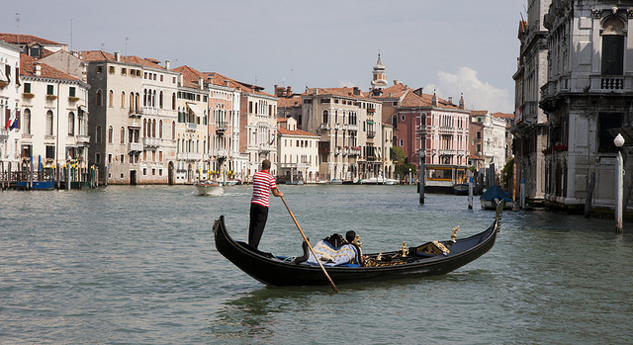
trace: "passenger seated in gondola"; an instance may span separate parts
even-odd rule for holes
[[[312,247],[323,265],[330,266],[337,266],[349,264],[353,264],[362,265],[364,258],[362,254],[360,238],[352,229],[346,233],[345,239],[341,234],[336,233],[318,242]],[[308,264],[319,265],[304,240],[303,245],[304,255],[295,259],[295,263],[299,264],[304,262]]]

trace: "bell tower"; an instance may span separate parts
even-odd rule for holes
[[[388,83],[386,79],[385,68],[381,61],[381,56],[378,52],[378,59],[377,63],[373,68],[373,78],[371,82],[371,90],[382,90],[386,88]]]

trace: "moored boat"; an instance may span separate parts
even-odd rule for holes
[[[428,242],[416,247],[403,248],[396,251],[369,254],[362,265],[350,264],[325,268],[331,278],[336,284],[388,280],[446,274],[471,262],[483,255],[493,247],[498,231],[501,210],[498,210],[496,218],[491,226],[480,233],[461,239]],[[232,239],[225,226],[224,216],[220,216],[213,225],[216,249],[226,258],[251,277],[267,285],[286,286],[329,285],[328,280],[319,266],[294,263],[292,257],[274,255],[254,249],[246,243]]]
[[[491,210],[496,209],[498,205],[503,204],[504,209],[512,209],[514,204],[512,199],[507,192],[503,191],[502,187],[494,185],[488,188],[480,197],[481,205],[483,209]]]

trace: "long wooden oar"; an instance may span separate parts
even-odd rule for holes
[[[297,221],[294,215],[290,209],[283,196],[281,196],[281,198],[286,207],[288,211],[295,223],[302,236],[310,249],[313,255],[329,281],[335,293],[338,293],[339,291],[327,272],[326,270],[320,261],[313,248],[310,244],[308,240]]]

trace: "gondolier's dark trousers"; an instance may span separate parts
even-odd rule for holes
[[[255,203],[251,203],[250,214],[250,221],[249,226],[248,241],[249,245],[257,249],[265,227],[267,220],[268,212],[269,208]]]

